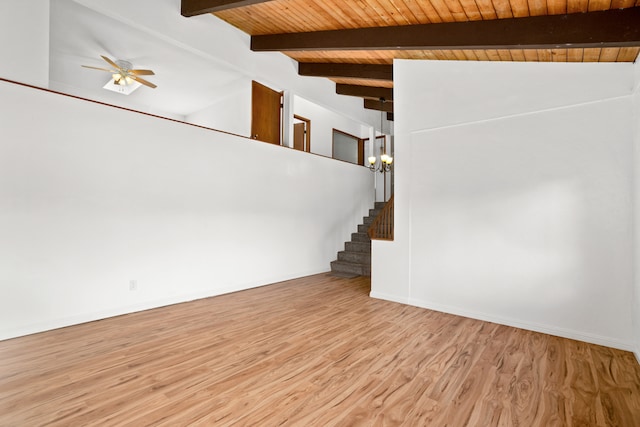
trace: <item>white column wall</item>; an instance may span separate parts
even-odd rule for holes
[[[396,120],[395,171],[396,222],[394,242],[373,242],[372,296],[626,349],[633,349],[632,168],[633,139],[631,85],[633,80],[631,64],[544,64],[397,61],[394,67]]]
[[[633,159],[634,169],[634,208],[633,212],[634,230],[634,296],[633,301],[634,323],[634,334],[635,354],[638,361],[640,362],[640,63],[636,60],[634,67],[634,88],[633,93],[634,113],[633,117],[634,143],[634,155]]]
[[[371,174],[365,168],[227,134],[134,113],[60,95],[0,82],[0,287],[0,339],[31,333],[119,314],[243,289],[330,270],[328,264],[373,203]],[[132,280],[138,290],[128,290]]]
[[[48,87],[49,75],[49,0],[1,0],[0,5],[0,64],[0,77],[42,87]]]

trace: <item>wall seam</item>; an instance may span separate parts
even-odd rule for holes
[[[578,107],[589,106],[604,102],[614,101],[627,99],[633,96],[634,92],[629,93],[631,94],[599,99],[600,100],[571,104],[557,107],[542,109],[520,113],[506,115],[479,120],[467,121],[448,125],[412,130],[408,132],[411,134],[417,134],[446,129],[469,125],[488,123],[509,119],[529,116],[549,112],[559,111],[571,109]]]

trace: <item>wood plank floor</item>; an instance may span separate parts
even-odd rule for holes
[[[152,425],[175,426],[197,425],[306,426],[640,426],[640,367],[631,353],[475,320],[368,298],[370,282],[366,278],[344,279],[318,275],[251,290],[94,322],[21,338],[0,342],[0,426],[139,426]]]

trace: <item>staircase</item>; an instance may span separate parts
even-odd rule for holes
[[[345,250],[338,252],[338,257],[336,261],[331,262],[331,269],[332,275],[343,277],[371,276],[371,241],[368,234],[369,227],[384,206],[385,202],[376,202],[374,208],[369,211],[369,215],[363,218],[363,223],[359,225],[356,233],[352,233],[351,237],[351,241],[345,242]]]

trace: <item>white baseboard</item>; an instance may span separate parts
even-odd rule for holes
[[[257,281],[214,289],[205,290],[198,292],[181,295],[129,305],[117,307],[110,309],[70,316],[56,318],[17,327],[0,330],[0,341],[43,332],[75,325],[147,310],[221,295],[245,290],[312,275],[325,273],[331,270],[323,269],[302,272],[292,275],[271,277],[263,281]]]
[[[385,300],[398,303],[405,304],[409,305],[409,299],[395,296],[394,295],[371,291],[369,296],[372,298],[378,299]]]
[[[466,310],[451,306],[447,306],[417,299],[404,297],[372,291],[369,295],[373,298],[381,299],[410,305],[432,310],[476,319],[518,328],[576,340],[633,352],[640,364],[640,351],[636,349],[633,343],[589,333],[556,327],[552,325],[546,325],[526,322],[516,319],[497,316],[485,313]]]
[[[485,313],[461,309],[457,307],[441,305],[417,299],[411,298],[409,300],[410,305],[432,310],[485,321],[551,335],[590,343],[633,352],[635,349],[633,343],[594,334],[562,328],[554,326],[522,321],[518,319],[497,316]]]

